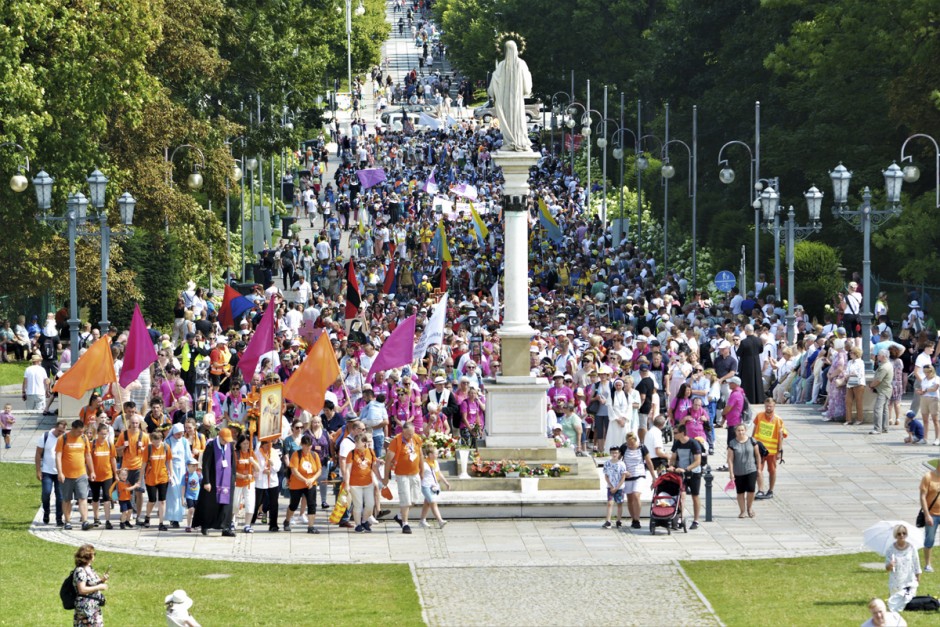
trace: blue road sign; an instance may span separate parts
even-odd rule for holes
[[[714,281],[716,288],[724,292],[729,292],[737,285],[737,281],[734,275],[729,271],[722,270],[716,274]]]

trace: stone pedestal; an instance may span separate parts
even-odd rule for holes
[[[554,447],[554,443],[547,437],[546,408],[546,392],[549,386],[547,379],[528,376],[513,377],[501,376],[496,378],[496,382],[487,384],[486,422],[487,428],[486,447],[491,448],[528,449]]]

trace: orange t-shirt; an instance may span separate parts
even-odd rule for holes
[[[245,487],[251,485],[254,480],[251,460],[253,456],[251,452],[243,453],[239,451],[237,453],[236,474],[236,487]],[[247,478],[239,478],[238,475],[247,475]]]
[[[318,477],[321,471],[321,463],[319,457],[312,452],[305,454],[300,450],[293,453],[290,462],[290,467],[292,470],[296,469],[305,479],[309,479]],[[291,473],[289,481],[289,489],[306,489],[306,484]],[[312,484],[316,486],[316,481]]]
[[[122,464],[121,467],[130,470],[139,470],[142,465],[142,455],[143,451],[150,443],[149,436],[141,431],[135,436],[132,435],[125,431],[120,434],[116,442],[116,447],[127,445],[123,452]]]
[[[113,445],[106,441],[101,443],[96,439],[92,444],[92,460],[97,482],[101,482],[113,478],[113,470],[111,460],[117,456]]]
[[[119,501],[130,501],[132,498],[132,484],[126,481],[118,481],[118,489]]]
[[[98,409],[91,410],[90,406],[84,406],[80,411],[79,417],[83,420],[84,425],[87,426],[95,422],[97,417]]]
[[[167,468],[167,462],[172,459],[172,454],[168,445],[163,442],[158,446],[151,444],[144,448],[141,458],[146,465],[145,478],[145,484],[149,486],[154,486],[169,482],[169,478]]]
[[[90,454],[91,450],[90,444],[86,437],[82,434],[76,439],[70,439],[68,432],[59,437],[56,446],[56,453],[62,453],[62,467],[59,469],[66,479],[76,479],[87,474],[86,461],[86,453]]]
[[[420,468],[422,439],[415,434],[408,442],[404,442],[401,433],[393,439],[388,448],[389,452],[394,453],[394,470],[397,475],[415,475],[419,474]]]
[[[376,457],[373,450],[367,448],[363,451],[355,450],[346,458],[351,464],[349,482],[350,486],[366,486],[371,485],[372,481],[373,473],[372,469],[376,461]]]
[[[197,432],[194,437],[195,442],[191,442],[191,450],[194,457],[198,457],[201,452],[205,450],[206,446],[206,440],[204,435]]]

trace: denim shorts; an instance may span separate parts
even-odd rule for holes
[[[934,546],[937,534],[938,528],[940,528],[940,516],[932,516],[934,522],[933,526],[926,526],[924,529],[925,533],[924,548],[931,548]]]
[[[614,491],[609,488],[607,490],[607,498],[608,502],[613,502],[618,504],[622,504],[624,500],[624,488]]]
[[[433,493],[433,488],[429,487],[422,486],[421,490],[424,498],[424,503],[436,503],[438,500],[438,494]]]

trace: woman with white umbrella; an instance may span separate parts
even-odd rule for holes
[[[889,573],[889,588],[890,596],[887,601],[888,610],[897,611],[903,610],[909,601],[916,595],[921,569],[918,552],[914,545],[908,542],[908,527],[904,524],[898,524],[894,529],[895,542],[889,546],[885,554],[886,569]]]

